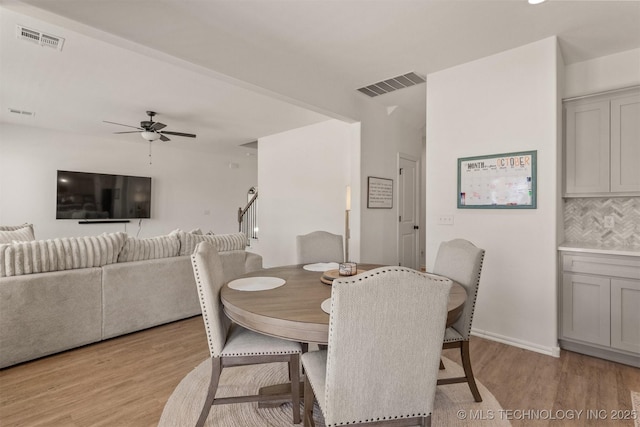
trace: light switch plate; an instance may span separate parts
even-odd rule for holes
[[[453,225],[454,223],[454,216],[452,215],[439,215],[438,218],[438,224],[441,225]]]

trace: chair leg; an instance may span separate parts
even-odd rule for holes
[[[308,352],[309,344],[310,343],[306,343],[300,342],[302,349],[302,354],[306,353]],[[305,372],[304,370],[304,366],[302,366],[302,372],[303,376]]]
[[[462,341],[460,349],[461,349],[461,357],[464,370],[467,381],[473,396],[476,402],[481,402],[482,398],[479,392],[477,387],[472,369],[470,359],[469,346],[469,342],[467,339],[466,341]]]
[[[315,424],[313,420],[313,409],[314,405],[315,397],[314,393],[308,378],[305,378],[304,387],[304,427],[315,427]]]
[[[200,427],[204,426],[204,425],[214,401],[220,377],[222,367],[220,358],[215,358],[211,357],[211,375],[208,389],[206,398],[202,408],[198,419],[196,423],[196,427]]]
[[[291,381],[292,404],[293,418],[293,424],[300,424],[301,420],[300,413],[300,376],[299,372],[300,366],[300,354],[292,354],[289,363],[289,374]]]
[[[429,415],[425,418],[427,419],[423,418],[424,423],[424,427],[431,427],[432,425],[432,415]]]
[[[441,358],[440,360],[440,364],[439,368],[440,370],[444,370],[445,368],[444,364],[443,363]]]

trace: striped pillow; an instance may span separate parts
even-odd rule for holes
[[[117,262],[118,255],[124,243],[126,237],[125,233],[119,232],[94,236],[65,238],[17,243],[0,245],[0,277],[4,277],[81,268],[98,267]]]
[[[173,233],[168,235],[149,238],[140,239],[132,237],[128,237],[118,257],[118,262],[126,262],[137,261],[161,258],[173,257],[178,255],[180,250],[180,241],[177,235]]]
[[[245,234],[241,233],[228,234],[210,235],[202,235],[187,233],[178,229],[177,233],[180,240],[180,255],[191,255],[194,251],[197,244],[203,241],[206,241],[214,244],[219,252],[235,250],[245,250],[247,245],[247,239]]]
[[[32,224],[25,224],[21,226],[6,226],[0,227],[0,244],[7,243],[11,243],[14,241],[24,242],[31,241],[35,240]]]
[[[0,225],[0,231],[13,231],[22,228],[27,227],[31,227],[32,231],[33,229],[33,225],[28,223],[24,223],[24,224],[13,226],[4,226]]]

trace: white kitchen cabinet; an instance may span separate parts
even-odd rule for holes
[[[565,118],[564,123],[564,180],[566,197],[604,196],[618,196],[640,195],[640,117],[640,89],[631,90],[582,98],[565,102],[564,107]]]
[[[562,348],[640,367],[640,256],[626,256],[561,252],[561,284],[559,294],[559,340]]]

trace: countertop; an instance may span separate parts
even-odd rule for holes
[[[563,251],[579,252],[614,255],[633,256],[640,257],[640,246],[623,246],[605,245],[593,243],[573,242],[563,242],[558,248],[558,250]]]

